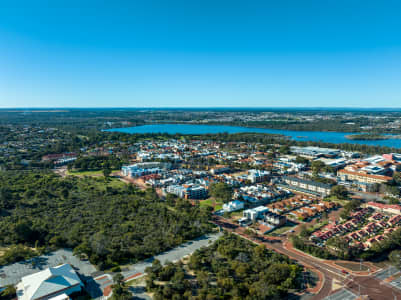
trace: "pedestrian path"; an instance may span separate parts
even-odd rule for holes
[[[401,290],[401,277],[399,277],[395,279],[390,282],[390,286],[391,285],[400,290]]]
[[[380,280],[384,280],[392,276],[398,272],[399,272],[399,270],[393,266],[389,266],[391,267],[382,270],[375,274],[375,278],[379,279]]]

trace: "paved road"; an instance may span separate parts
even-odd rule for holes
[[[401,277],[399,277],[394,279],[389,283],[392,287],[393,286],[398,289],[401,290]]]
[[[193,240],[185,243],[173,249],[160,254],[146,260],[133,265],[129,265],[128,270],[123,270],[122,274],[126,279],[134,277],[135,278],[144,275],[146,268],[151,266],[153,261],[157,258],[163,266],[167,262],[175,262],[182,259],[184,257],[191,254],[198,249],[210,245],[220,237],[223,233],[216,233],[203,236]],[[151,298],[145,294],[146,290],[144,285],[130,287],[130,291],[133,293],[134,297],[133,299],[137,299],[150,300]]]
[[[370,299],[380,300],[385,299],[393,299],[394,295],[399,299],[401,299],[401,291],[393,288],[389,285],[382,284],[382,281],[372,276],[357,276],[345,275],[338,269],[330,264],[326,264],[323,260],[305,254],[289,247],[285,247],[285,244],[289,241],[285,238],[277,238],[273,239],[265,237],[258,237],[258,239],[253,239],[253,241],[264,245],[268,248],[284,254],[297,261],[301,264],[319,273],[323,278],[323,285],[319,292],[311,299],[316,300],[320,300],[330,295],[332,287],[332,280],[336,279],[342,282],[347,289],[356,295],[369,295]],[[226,230],[237,233],[245,237],[250,238],[244,234],[244,228],[232,223],[227,222],[227,220],[218,216],[214,216],[214,222]]]
[[[133,265],[123,268],[122,274],[126,280],[137,278],[143,276],[146,268],[151,266],[153,261],[157,258],[163,266],[167,261],[175,262],[192,253],[196,250],[211,244],[220,237],[223,233],[216,233],[203,236],[183,244],[171,250],[165,252]],[[101,293],[107,285],[112,285],[112,278],[108,274],[104,274],[91,281],[87,288],[90,290],[92,297],[98,300],[102,300]],[[152,299],[146,294],[145,284],[139,284],[141,285],[131,286],[129,288],[133,295],[133,299],[141,299],[148,300]]]
[[[128,270],[123,270],[122,275],[123,273],[124,279],[139,273],[143,274],[146,268],[152,265],[153,260],[158,259],[163,265],[168,261],[173,262],[177,261],[188,255],[193,253],[196,250],[209,245],[219,238],[223,234],[221,233],[212,234],[206,235],[185,243],[173,249],[160,254],[146,260],[133,265],[129,265]]]
[[[92,278],[88,283],[89,290],[94,293],[94,298],[101,298],[102,289],[106,286],[112,284],[112,280],[111,276],[97,272],[94,266],[87,261],[82,261],[73,255],[71,250],[61,249],[60,250],[22,262],[0,267],[0,286],[4,286],[10,284],[15,284],[20,281],[22,277],[45,269],[51,266],[56,266],[64,263],[68,263],[74,266],[80,274],[84,275],[89,280],[93,275],[98,274],[98,278],[107,277],[107,278],[96,280]],[[145,271],[146,267],[151,266],[154,259],[158,259],[163,265],[168,261],[173,262],[177,261],[188,255],[192,254],[196,250],[206,246],[210,245],[222,235],[222,233],[215,233],[200,237],[191,241],[185,243],[173,249],[160,254],[139,263],[128,266],[122,273],[125,278],[138,274],[142,276]],[[150,299],[140,287],[132,287],[132,291],[135,295],[134,299]]]

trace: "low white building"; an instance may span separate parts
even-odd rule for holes
[[[78,275],[72,267],[68,264],[64,264],[56,267],[51,267],[42,271],[23,277],[22,276],[21,282],[17,284],[17,295],[19,300],[41,300],[65,298],[65,295],[70,295],[76,292],[80,292],[84,286]]]
[[[244,202],[237,200],[235,200],[228,203],[224,204],[223,205],[223,210],[226,212],[230,212],[237,211],[243,209],[244,209]]]
[[[267,212],[268,214],[269,209],[267,207],[261,206],[259,206],[257,207],[243,211],[243,218],[245,218],[252,221],[256,221],[258,219],[262,219]]]
[[[142,163],[138,163],[131,165],[127,166],[123,166],[121,169],[123,176],[136,177],[152,174],[162,173],[164,169],[169,169],[172,165],[168,163],[156,162],[144,162]]]

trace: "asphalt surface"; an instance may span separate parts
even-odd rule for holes
[[[237,233],[252,240],[257,243],[263,244],[268,248],[284,254],[297,261],[302,265],[313,268],[318,272],[324,276],[322,289],[311,299],[316,300],[323,299],[331,294],[333,278],[342,282],[345,288],[356,295],[369,295],[369,299],[379,300],[388,299],[394,299],[394,296],[401,300],[401,291],[389,285],[383,283],[383,281],[373,276],[354,276],[342,273],[342,271],[326,263],[322,260],[292,249],[284,247],[284,245],[288,240],[284,238],[269,239],[260,237],[257,239],[252,239],[244,234],[244,228],[232,223],[221,217],[215,216],[214,222],[226,230]]]
[[[82,261],[78,258],[74,256],[71,250],[61,249],[56,251],[24,261],[0,267],[0,286],[11,285],[15,285],[20,281],[22,277],[41,271],[50,267],[54,267],[63,264],[68,263],[74,267],[79,273],[85,276],[91,276],[97,269],[87,261]]]
[[[136,286],[131,286],[129,287],[129,291],[134,295],[133,298],[135,300],[151,300],[152,298],[146,294],[146,289],[145,285],[140,285]]]
[[[340,290],[333,294],[323,299],[325,300],[352,300],[357,299],[357,295],[346,289],[340,289]]]
[[[375,278],[382,280],[386,279],[391,276],[399,272],[395,267],[391,266],[391,267],[384,269],[380,271],[375,274]]]
[[[223,234],[221,233],[213,234],[206,235],[185,243],[171,250],[165,252],[133,265],[129,265],[128,270],[123,270],[122,275],[126,278],[140,273],[144,273],[146,268],[151,266],[153,261],[157,258],[163,266],[167,262],[175,262],[181,259],[186,256],[192,254],[196,250],[209,245],[219,238]]]
[[[399,277],[395,279],[390,282],[390,285],[394,286],[396,288],[401,290],[401,277]]]
[[[38,272],[47,268],[56,266],[61,264],[68,263],[72,265],[81,275],[86,278],[87,284],[87,289],[94,299],[105,299],[102,295],[102,290],[107,286],[111,284],[113,280],[110,275],[97,272],[95,267],[87,261],[82,261],[73,255],[72,250],[60,249],[60,250],[25,261],[1,267],[0,268],[0,286],[17,284],[24,276]],[[215,233],[200,237],[191,241],[185,243],[173,249],[160,254],[141,262],[126,267],[122,274],[126,278],[135,275],[143,275],[147,267],[151,266],[153,261],[157,258],[163,266],[167,262],[175,262],[199,249],[210,245],[220,237],[223,233]],[[145,293],[145,286],[130,287],[130,291],[134,294],[134,299],[151,299]]]

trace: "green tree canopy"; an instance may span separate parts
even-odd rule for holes
[[[348,190],[342,185],[336,185],[331,188],[331,194],[339,199],[340,199],[344,200],[348,198],[348,194],[349,194]]]
[[[209,191],[211,196],[212,196],[225,202],[227,202],[231,201],[233,193],[232,187],[227,184],[222,182],[218,182],[211,185]]]

